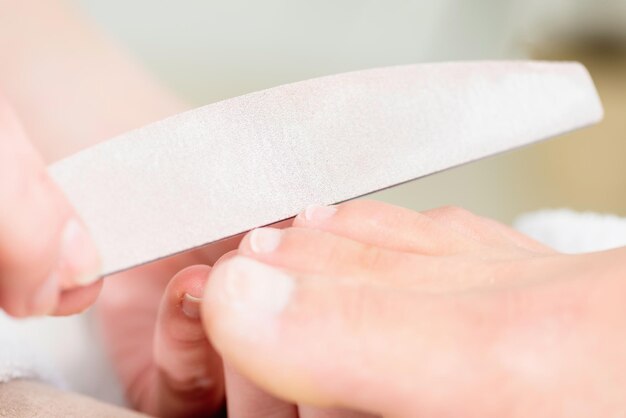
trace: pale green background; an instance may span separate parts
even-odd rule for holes
[[[380,66],[429,61],[522,57],[529,54],[529,40],[541,42],[541,33],[564,22],[556,18],[566,14],[557,7],[551,9],[547,24],[528,11],[530,2],[510,0],[379,0],[315,0],[219,1],[77,0],[78,4],[106,31],[191,104],[200,105],[275,85],[343,71]],[[625,155],[619,130],[624,127],[618,120],[610,134],[600,131],[589,131],[465,166],[377,194],[376,198],[417,209],[454,204],[508,222],[522,212],[540,208],[570,206],[575,208],[625,213],[626,208],[624,172],[614,157],[616,150]],[[547,3],[535,2],[533,12],[542,11]],[[607,90],[614,91],[615,87],[609,82]],[[618,89],[624,80],[617,77]],[[623,104],[617,95],[617,108]],[[594,140],[598,136],[613,139]]]

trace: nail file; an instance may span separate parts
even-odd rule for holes
[[[289,84],[204,106],[124,134],[69,157],[48,168],[90,230],[103,257],[104,276],[295,216],[309,204],[331,204],[355,198],[427,175],[598,122],[604,113],[589,73],[579,64],[517,61],[422,64],[357,71]]]

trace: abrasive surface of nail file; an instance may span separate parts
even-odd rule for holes
[[[192,110],[125,134],[80,152],[51,166],[50,171],[90,229],[103,256],[103,274],[106,275],[294,216],[308,205],[337,203],[597,122],[602,118],[602,108],[594,86],[585,68],[575,63],[510,62],[478,62],[411,65],[352,72],[290,84],[238,97]]]

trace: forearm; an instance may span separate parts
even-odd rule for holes
[[[0,93],[6,96],[16,109],[33,141],[48,161],[52,161],[112,136],[181,111],[185,107],[175,96],[165,90],[132,60],[87,24],[82,16],[64,1],[54,0],[43,2],[32,0],[0,0]]]

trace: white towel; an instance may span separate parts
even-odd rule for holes
[[[0,383],[19,378],[29,378],[41,380],[58,387],[85,394],[113,404],[124,405],[124,399],[122,389],[102,346],[101,337],[92,311],[69,317],[48,317],[17,320],[9,317],[0,310]]]
[[[22,377],[35,378],[118,405],[123,405],[122,389],[112,372],[112,367],[103,350],[97,327],[90,313],[67,318],[43,318],[18,321],[9,318],[0,311],[0,382]],[[578,213],[568,210],[549,210],[523,215],[515,224],[516,228],[540,241],[561,251],[571,253],[589,252],[622,246],[626,246],[626,218],[590,213]]]
[[[558,210],[545,210],[531,213],[521,216],[514,225],[518,230],[559,251],[567,253],[582,253],[591,252],[626,246],[626,219],[614,215],[591,213],[592,212],[580,213],[565,209]]]

